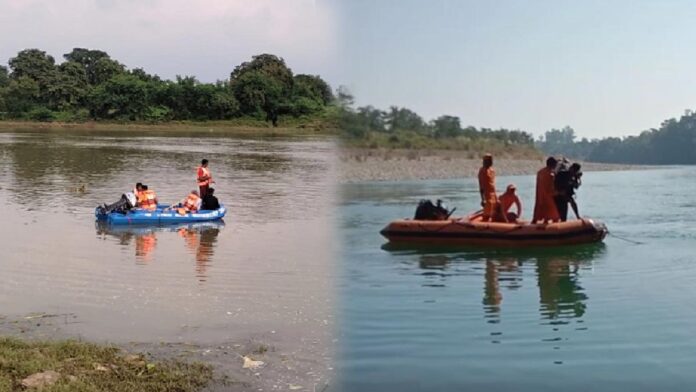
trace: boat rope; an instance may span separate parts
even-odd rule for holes
[[[617,235],[610,231],[607,231],[607,234],[615,238],[631,243],[637,245],[641,245],[646,243],[638,241],[633,240],[623,237]]]

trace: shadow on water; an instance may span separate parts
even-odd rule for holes
[[[208,270],[212,263],[218,235],[225,225],[223,220],[212,222],[203,222],[162,226],[127,226],[111,225],[102,221],[95,221],[96,233],[101,238],[111,237],[116,239],[121,246],[129,246],[133,244],[136,263],[141,264],[147,264],[153,260],[153,254],[157,246],[157,236],[166,233],[176,233],[183,241],[189,253],[195,256],[196,264],[196,276],[202,282],[206,281],[208,276]]]

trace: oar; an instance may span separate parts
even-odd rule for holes
[[[456,211],[457,207],[455,207],[450,211],[449,212],[446,218],[447,219],[449,219],[452,214]]]

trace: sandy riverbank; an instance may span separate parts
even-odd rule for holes
[[[476,176],[481,164],[480,158],[472,158],[457,151],[436,151],[420,152],[408,150],[371,150],[344,149],[340,156],[340,181],[344,183],[370,181],[382,181],[461,178]],[[499,176],[520,175],[528,175],[536,173],[544,164],[544,160],[505,156],[495,159],[494,165]],[[583,171],[637,170],[651,168],[648,166],[583,162]]]

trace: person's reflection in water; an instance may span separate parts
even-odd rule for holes
[[[150,229],[123,227],[112,227],[104,222],[96,222],[97,234],[104,239],[108,236],[116,238],[121,246],[126,247],[130,247],[131,242],[135,239],[135,260],[137,264],[145,264],[150,262],[157,244],[157,239],[155,229]]]
[[[500,320],[501,305],[503,300],[503,296],[500,290],[500,281],[509,281],[507,289],[518,289],[520,278],[512,276],[505,276],[501,277],[501,270],[506,275],[513,273],[519,273],[519,264],[517,259],[508,257],[497,260],[491,259],[486,260],[484,292],[483,302],[485,315],[489,323],[498,323]]]
[[[155,232],[149,232],[142,234],[136,234],[135,239],[135,252],[136,262],[144,264],[150,262],[152,259],[152,255],[157,244],[157,240]]]
[[[191,253],[195,255],[196,265],[196,275],[201,282],[205,282],[207,277],[207,270],[211,262],[217,237],[220,231],[219,227],[204,227],[199,229],[191,228],[181,228],[178,233],[185,240],[186,246]]]
[[[499,321],[500,305],[502,301],[502,294],[500,293],[498,276],[499,276],[497,267],[493,261],[487,260],[486,262],[485,273],[484,296],[483,300],[485,316],[488,319],[487,322],[492,323],[498,323]]]
[[[585,302],[588,298],[579,282],[579,262],[566,259],[560,258],[537,259],[537,271],[540,301],[540,311],[542,318],[555,320],[566,318],[578,318],[584,315],[586,308]]]

